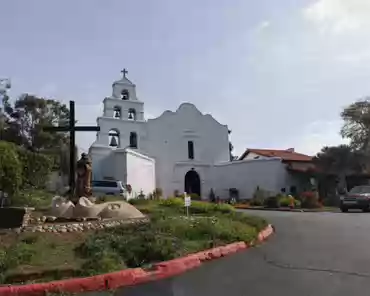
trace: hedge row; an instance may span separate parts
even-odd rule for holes
[[[0,190],[5,192],[12,196],[18,192],[22,188],[43,188],[45,185],[52,168],[53,163],[51,158],[41,153],[35,153],[9,142],[0,141]]]

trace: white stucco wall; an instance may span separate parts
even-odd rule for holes
[[[201,179],[204,183],[209,176],[204,172],[204,167],[210,166],[215,163],[229,160],[229,150],[228,127],[219,123],[211,115],[203,115],[193,104],[187,103],[182,103],[176,112],[166,111],[158,118],[148,120],[147,128],[148,142],[147,150],[149,155],[156,159],[157,187],[163,188],[164,196],[168,196],[172,195],[174,190],[184,191],[184,185],[185,175],[187,171],[194,167],[200,175]],[[194,159],[188,159],[188,141],[194,141]],[[203,184],[202,188],[207,188],[208,184]]]
[[[285,187],[286,178],[280,176],[286,176],[287,172],[285,166],[279,158],[268,158],[270,159],[247,160],[236,161],[223,164],[214,165],[212,176],[213,181],[212,183],[215,194],[222,198],[229,198],[229,188],[235,188],[239,190],[239,197],[242,199],[248,199],[253,197],[253,193],[258,185],[262,189],[270,191],[276,194],[280,192],[281,188]]]
[[[112,159],[113,157],[114,161],[111,165],[111,169],[113,173],[114,171],[114,176],[115,180],[117,180],[122,181],[123,185],[128,184],[127,179],[127,159],[126,150],[124,149],[117,149],[112,151]]]
[[[108,146],[98,145],[94,145],[89,148],[89,155],[91,159],[92,163],[92,180],[103,180],[108,177],[110,178],[114,177],[114,170],[112,170],[114,161],[113,157],[111,153],[112,152],[112,148]]]
[[[126,157],[127,171],[127,184],[131,185],[134,196],[142,190],[145,195],[147,195],[155,190],[156,186],[155,181],[155,160],[144,155],[138,153],[134,151],[127,149],[125,153]]]

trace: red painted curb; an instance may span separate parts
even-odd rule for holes
[[[217,247],[175,259],[155,264],[155,271],[146,271],[141,268],[134,268],[106,274],[83,278],[77,278],[38,284],[20,285],[0,287],[0,296],[44,296],[48,292],[59,292],[76,293],[83,292],[100,291],[119,288],[119,287],[135,285],[141,283],[158,280],[178,275],[201,265],[205,261],[211,260],[229,255],[245,249],[256,244],[252,242],[248,245],[244,242],[236,242],[228,245]],[[258,234],[257,241],[261,242],[267,239],[274,231],[273,226],[269,225]]]

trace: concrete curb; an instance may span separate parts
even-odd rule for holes
[[[128,269],[116,272],[83,278],[77,278],[38,284],[7,286],[0,287],[0,296],[42,296],[48,293],[56,293],[60,292],[69,293],[77,293],[108,290],[115,289],[126,286],[130,286],[151,281],[154,281],[178,275],[192,269],[200,266],[203,262],[227,256],[255,245],[255,241],[248,244],[244,242],[236,242],[231,244],[214,248],[156,264],[153,271],[147,271],[141,268]],[[268,225],[265,229],[260,232],[257,237],[257,243],[260,243],[267,239],[274,231],[273,225]]]
[[[319,213],[326,212],[330,212],[334,213],[339,212],[339,208],[338,211],[331,210],[327,210],[323,209],[322,210],[318,209],[302,209],[296,208],[298,209],[280,208],[252,208],[254,207],[246,208],[241,208],[235,207],[235,209],[242,210],[250,210],[267,211],[271,211],[290,212],[312,212]]]

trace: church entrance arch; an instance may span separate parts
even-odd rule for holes
[[[201,196],[201,182],[199,174],[193,169],[192,169],[186,173],[185,176],[185,186],[184,191],[189,194],[196,194],[199,196]]]

